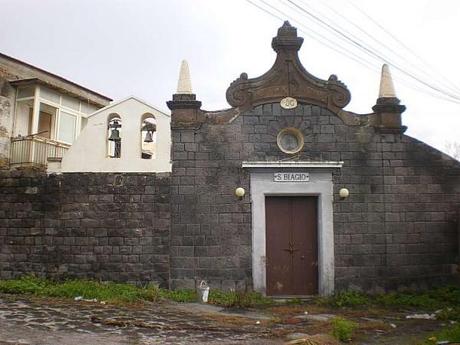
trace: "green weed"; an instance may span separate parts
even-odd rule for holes
[[[79,297],[86,299],[96,299],[100,301],[119,302],[133,302],[145,300],[148,301],[157,301],[160,297],[160,289],[152,284],[145,287],[139,287],[129,284],[106,282],[101,282],[89,280],[67,280],[59,282],[44,279],[31,276],[25,276],[19,279],[0,281],[0,292],[15,294],[31,294],[39,296],[72,298]]]
[[[354,322],[341,317],[334,317],[331,321],[333,329],[332,330],[332,335],[337,339],[341,341],[350,341],[352,338],[354,330],[357,328],[357,324]]]
[[[395,292],[376,296],[375,299],[376,304],[388,307],[407,307],[422,308],[428,310],[433,310],[445,307],[449,307],[460,306],[460,287],[454,286],[447,286],[443,287],[440,287],[425,291],[419,292],[411,292],[397,293]]]
[[[0,292],[14,294],[31,294],[39,296],[72,298],[79,297],[86,299],[96,299],[100,301],[120,302],[156,301],[162,298],[172,300],[178,302],[194,302],[198,301],[197,291],[193,290],[171,290],[161,289],[157,286],[152,284],[144,287],[138,287],[130,284],[107,282],[100,282],[92,280],[74,280],[55,281],[44,279],[29,275],[18,279],[0,281]],[[261,294],[253,292],[225,292],[211,288],[209,299],[209,303],[229,307],[239,307],[243,308],[270,303],[271,300],[263,297]]]
[[[299,305],[303,304],[303,303],[302,299],[298,298],[291,298],[293,299],[288,299],[286,302],[286,304],[291,305]]]
[[[360,292],[352,291],[344,291],[346,292],[341,292],[333,296],[329,297],[321,298],[317,300],[317,303],[321,305],[327,305],[335,307],[356,307],[369,305],[371,302],[370,296]]]
[[[438,320],[449,321],[447,320],[454,321],[460,321],[460,307],[446,307],[448,308],[444,308],[437,313],[436,316]]]
[[[6,280],[0,280],[0,292],[15,294],[33,294],[39,296],[74,298],[80,296],[85,299],[96,299],[100,301],[121,302],[156,301],[162,298],[180,302],[194,302],[199,300],[195,290],[164,290],[153,284],[143,287],[139,287],[129,284],[72,279],[61,281],[55,281],[28,275],[18,279]],[[314,301],[318,304],[336,307],[364,307],[375,306],[397,308],[416,308],[431,311],[442,309],[438,314],[438,318],[442,320],[453,320],[460,321],[460,286],[445,286],[421,292],[398,292],[376,295],[370,295],[354,291],[347,291],[339,293],[331,297],[318,298]],[[271,304],[273,300],[263,297],[260,293],[236,291],[226,292],[211,288],[209,299],[209,303],[229,307],[237,307],[244,308]],[[297,298],[287,303],[292,304],[302,303]]]
[[[37,294],[44,290],[48,283],[45,280],[29,275],[28,276],[24,276],[18,279],[6,280],[0,280],[0,292],[14,294]]]
[[[195,302],[199,299],[195,290],[185,289],[181,289],[183,290],[161,290],[161,296],[164,298],[178,302],[184,303],[187,302]]]
[[[226,307],[245,308],[263,305],[271,304],[272,300],[268,298],[263,297],[260,293],[255,292],[233,291],[223,291],[214,289],[214,290],[211,289],[209,297],[209,303]]]
[[[316,303],[322,305],[326,305],[334,307],[361,307],[370,305],[375,306],[398,308],[417,308],[431,311],[444,308],[460,308],[460,287],[456,286],[445,286],[419,292],[394,292],[376,295],[371,295],[354,291],[348,291],[342,292],[330,297],[316,299]]]
[[[448,327],[444,328],[428,337],[426,341],[422,344],[420,345],[431,345],[436,344],[441,341],[448,341],[451,343],[456,343],[460,342],[460,324],[455,324],[455,325]]]

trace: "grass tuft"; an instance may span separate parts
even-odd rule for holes
[[[317,298],[317,303],[321,305],[327,305],[335,307],[356,307],[365,306],[371,304],[371,299],[369,295],[360,292],[352,291],[344,291],[346,292],[341,292],[330,297]]]
[[[333,327],[332,331],[332,335],[337,339],[341,341],[347,342],[351,340],[355,329],[356,329],[358,325],[354,322],[341,317],[334,317],[331,321],[332,327]]]
[[[458,307],[447,307],[442,309],[438,311],[436,315],[438,320],[448,321],[448,320],[452,321],[456,321],[459,322],[460,320],[460,307],[456,306]]]
[[[138,287],[130,284],[77,279],[60,281],[54,281],[40,278],[29,275],[18,279],[6,280],[0,280],[0,292],[12,294],[30,294],[38,296],[71,298],[80,297],[84,299],[96,299],[99,301],[116,302],[126,302],[131,303],[135,302],[148,301],[156,302],[162,298],[184,303],[189,302],[197,302],[198,298],[197,291],[188,289],[178,290],[172,290],[160,289],[158,286],[151,284],[144,287]],[[226,307],[238,307],[243,308],[261,305],[265,305],[271,303],[271,299],[265,298],[261,294],[254,292],[226,292],[215,289],[211,289],[209,299],[209,303]]]
[[[194,290],[189,289],[175,290],[166,290],[162,289],[161,292],[161,296],[164,298],[178,302],[184,303],[191,302],[196,302],[198,299],[197,292]]]
[[[259,293],[255,292],[233,291],[226,292],[221,290],[211,289],[209,297],[209,303],[226,307],[245,308],[271,304],[272,300],[268,298],[264,297]]]
[[[130,284],[76,279],[57,281],[50,280],[28,275],[18,279],[6,280],[0,280],[0,292],[14,294],[31,294],[40,296],[74,298],[80,296],[85,299],[96,299],[100,301],[120,302],[156,301],[162,298],[180,302],[194,302],[198,301],[197,291],[193,290],[178,290],[170,291],[151,284],[144,287],[138,287]],[[377,295],[369,295],[361,292],[351,291],[342,292],[330,297],[321,297],[314,299],[317,304],[340,308],[344,307],[357,308],[364,307],[368,308],[373,306],[400,309],[415,308],[430,311],[440,310],[437,314],[439,320],[447,320],[460,321],[460,286],[445,286],[421,292],[395,292]],[[211,288],[209,298],[209,303],[227,307],[236,307],[243,308],[267,305],[274,303],[270,298],[263,297],[260,293],[254,292],[231,291],[227,292]],[[291,304],[302,303],[297,299],[287,302]]]
[[[12,294],[39,294],[45,289],[47,285],[47,281],[30,275],[24,276],[18,279],[6,280],[0,280],[0,292]]]
[[[460,287],[456,286],[444,286],[421,292],[393,292],[385,294],[373,295],[369,295],[364,293],[353,291],[347,291],[339,293],[331,297],[319,298],[316,301],[317,304],[335,307],[352,307],[375,306],[399,308],[417,308],[432,311],[444,308],[452,308],[458,312],[460,308]]]
[[[439,343],[437,342],[447,341],[450,343],[459,343],[460,341],[460,323],[459,325],[458,323],[454,325],[449,327],[444,328],[441,330],[433,334],[429,337],[426,340],[423,344],[424,345],[433,345]]]
[[[145,287],[139,287],[129,284],[106,282],[100,282],[89,280],[69,280],[58,282],[30,276],[25,276],[18,279],[0,281],[0,292],[14,294],[31,294],[39,296],[56,297],[70,298],[81,297],[84,299],[96,299],[100,301],[119,302],[157,301],[160,297],[160,289],[154,285],[149,285]]]

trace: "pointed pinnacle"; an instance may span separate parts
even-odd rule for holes
[[[188,64],[186,60],[183,60],[181,64],[179,77],[177,89],[177,94],[192,94],[192,88],[190,75],[189,68]]]
[[[389,68],[388,64],[383,64],[382,68],[379,93],[379,98],[394,98],[397,96],[396,95],[392,78]]]

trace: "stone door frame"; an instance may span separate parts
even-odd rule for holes
[[[242,167],[250,169],[250,187],[252,207],[252,272],[254,289],[266,295],[266,268],[265,264],[266,252],[265,195],[279,196],[316,196],[318,201],[318,295],[329,295],[334,293],[334,243],[333,220],[333,192],[332,169],[340,168],[344,162],[297,162],[243,162]],[[275,172],[299,171],[300,167],[304,171],[308,171],[310,178],[308,182],[274,182],[273,176]]]

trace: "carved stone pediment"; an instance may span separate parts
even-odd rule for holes
[[[276,61],[270,70],[260,77],[249,79],[246,73],[242,73],[240,77],[231,83],[226,93],[227,100],[230,105],[243,111],[264,103],[278,102],[287,97],[293,97],[299,102],[319,105],[327,108],[336,113],[348,104],[351,98],[350,93],[345,85],[337,79],[336,75],[331,75],[328,80],[321,80],[308,73],[302,65],[298,57],[298,52],[303,42],[303,38],[297,36],[297,29],[293,27],[286,21],[278,31],[278,35],[272,39],[272,47],[277,53]]]

